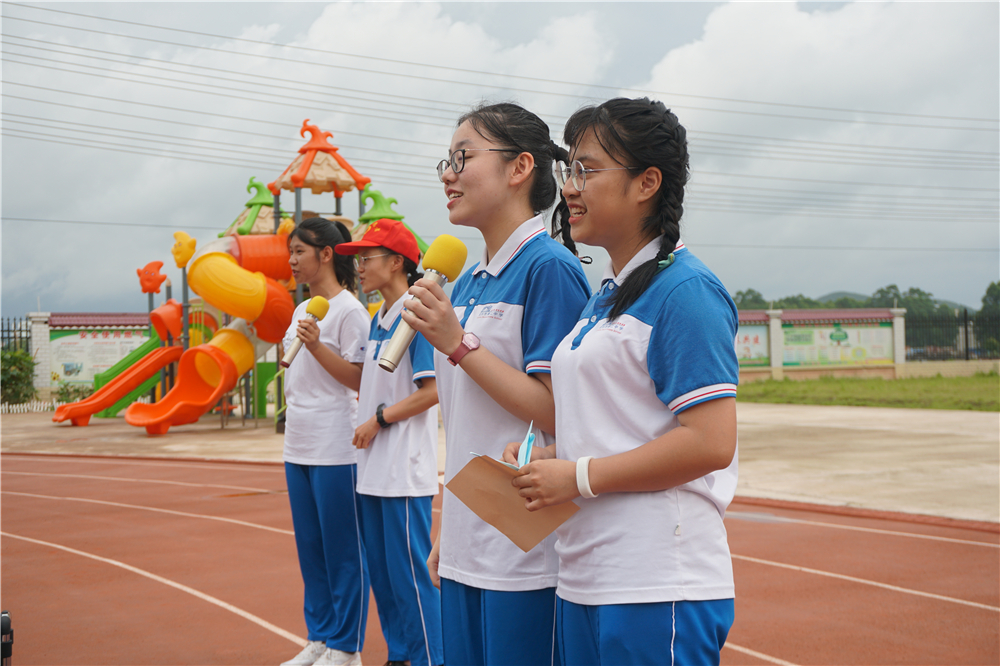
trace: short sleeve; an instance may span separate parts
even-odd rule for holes
[[[655,320],[647,352],[647,365],[658,397],[673,413],[679,413],[696,404],[721,397],[735,397],[739,374],[735,345],[738,317],[735,306],[722,285],[698,275],[681,283],[671,291]]]
[[[583,272],[575,258],[570,261],[554,257],[538,264],[531,272],[525,301],[522,328],[522,341],[525,370],[528,374],[537,373],[551,373],[551,358],[556,348],[564,337],[572,330],[589,298],[590,290]]]
[[[367,311],[362,307],[356,308],[352,307],[347,310],[341,324],[339,344],[341,355],[344,359],[352,363],[360,363],[364,362],[366,348],[368,341],[371,323]]]
[[[434,362],[434,349],[419,332],[414,338],[409,347],[409,352],[413,373],[412,379],[415,382],[422,379],[435,377]]]

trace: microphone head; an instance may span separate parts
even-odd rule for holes
[[[467,248],[463,242],[454,236],[443,234],[438,236],[428,248],[422,261],[424,270],[433,270],[445,276],[449,282],[453,282],[459,277],[466,261],[468,252]]]
[[[328,312],[330,306],[329,302],[326,298],[319,296],[313,296],[309,302],[306,309],[306,313],[316,317],[317,320],[322,320]]]

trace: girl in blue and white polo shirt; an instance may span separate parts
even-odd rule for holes
[[[574,240],[606,248],[611,258],[601,290],[589,300],[573,330],[561,341],[551,361],[557,432],[557,444],[537,452],[514,481],[530,509],[576,500],[580,510],[557,530],[559,563],[557,639],[566,664],[716,664],[734,617],[732,564],[722,517],[735,492],[737,473],[735,396],[739,370],[734,348],[738,312],[719,279],[680,243],[679,228],[688,162],[685,130],[661,102],[616,99],[574,113],[564,131],[572,161],[562,174]],[[515,461],[518,444],[509,445],[504,459]]]
[[[439,591],[433,585],[425,565],[431,546],[432,500],[438,490],[437,453],[437,397],[432,348],[420,334],[415,336],[392,374],[377,366],[383,345],[388,343],[397,329],[409,286],[423,275],[416,271],[421,256],[415,237],[399,220],[381,219],[371,224],[361,240],[336,246],[338,254],[354,254],[361,288],[365,292],[379,291],[385,301],[371,322],[361,379],[358,404],[359,422],[352,441],[358,450],[357,490],[361,506],[361,530],[378,614],[391,665],[436,666],[443,663]]]
[[[590,293],[577,256],[548,235],[541,213],[557,201],[558,190],[552,170],[553,161],[568,156],[550,140],[548,127],[535,115],[512,103],[480,107],[462,117],[438,173],[444,185],[451,224],[477,228],[485,242],[484,256],[455,282],[450,300],[436,283],[420,280],[410,290],[421,302],[409,301],[402,317],[437,349],[435,368],[447,445],[445,483],[468,463],[471,451],[500,458],[508,441],[521,440],[533,420],[538,441],[550,442],[556,426],[549,362],[558,343],[571,330]],[[551,664],[558,660],[554,644],[556,564],[553,535],[526,554],[448,492],[444,493],[440,537],[427,563],[433,575],[440,575],[445,661],[450,666],[469,664]],[[559,229],[567,211],[563,201],[556,211],[553,227]]]

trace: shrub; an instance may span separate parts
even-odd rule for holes
[[[27,351],[16,349],[3,349],[0,353],[0,401],[11,404],[20,404],[28,402],[36,397],[36,390],[33,385],[35,360]]]
[[[91,385],[79,384],[71,384],[63,381],[59,386],[56,393],[56,397],[59,402],[66,403],[76,402],[84,399],[93,394],[94,390]]]

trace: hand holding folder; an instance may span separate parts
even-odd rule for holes
[[[525,509],[525,500],[511,482],[519,473],[514,466],[483,455],[473,453],[474,458],[445,486],[480,518],[495,527],[526,553],[579,510],[575,503],[569,502],[532,511]],[[534,437],[530,427],[520,449],[518,460],[522,466],[528,462]]]

